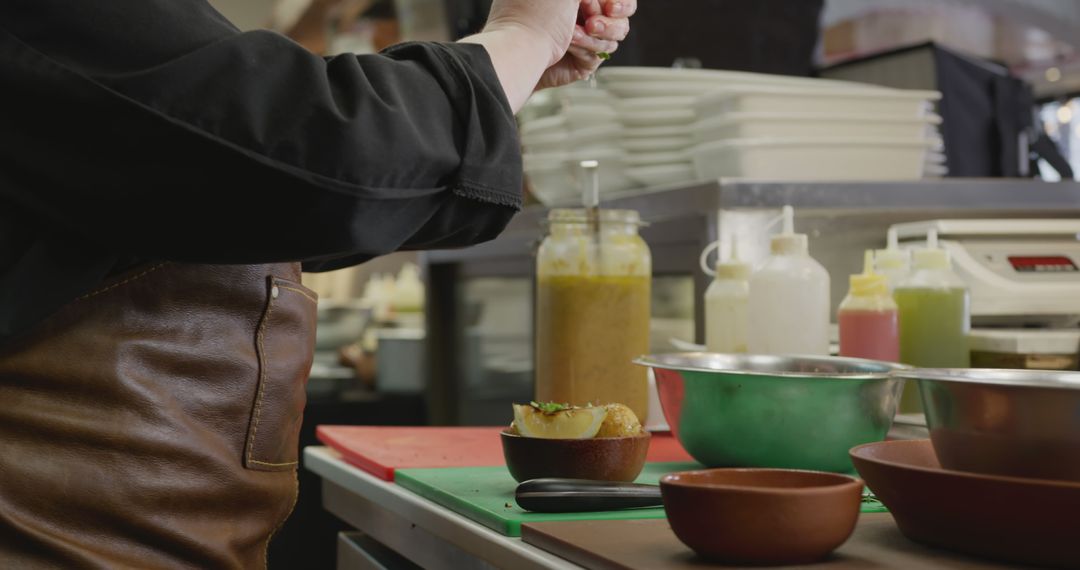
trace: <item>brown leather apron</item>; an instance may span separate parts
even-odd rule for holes
[[[120,276],[62,309],[13,345],[0,348],[0,568],[263,568],[269,539],[289,514],[295,502],[298,437],[314,343],[316,294],[301,285],[298,264],[231,266],[167,264],[142,268]]]

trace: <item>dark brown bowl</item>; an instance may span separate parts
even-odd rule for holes
[[[547,439],[526,437],[505,432],[501,434],[504,455],[510,474],[519,482],[548,477],[630,482],[635,480],[642,470],[646,461],[651,436],[647,431],[638,436],[624,437],[581,439]]]
[[[947,470],[941,467],[930,440],[875,442],[853,448],[850,454],[855,467],[878,498],[889,509],[903,534],[914,541],[951,550],[1022,564],[1076,568],[1080,557],[1077,539],[1080,535],[1075,513],[1080,512],[1080,483],[989,475]]]
[[[833,473],[777,469],[712,469],[668,474],[659,481],[670,526],[678,538],[702,557],[727,563],[761,565],[802,564],[820,560],[846,541],[853,532],[860,510],[863,482],[853,477]]]

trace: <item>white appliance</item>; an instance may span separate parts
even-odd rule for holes
[[[970,287],[972,324],[976,327],[1035,327],[1061,329],[1076,328],[1080,320],[1080,219],[944,219],[895,225],[902,247],[924,247],[928,230],[937,230],[940,245],[950,253],[956,271]]]
[[[940,246],[949,252],[955,270],[968,285],[971,296],[972,331],[969,337],[973,356],[972,365],[978,367],[1007,368],[1075,369],[1080,340],[1080,219],[944,219],[894,225],[902,248],[925,247],[928,230],[937,230]],[[899,414],[889,437],[900,439],[927,438],[929,434],[923,414]],[[980,353],[993,355],[990,365],[980,365],[975,356]]]

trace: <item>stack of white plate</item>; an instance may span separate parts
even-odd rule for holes
[[[695,146],[692,153],[696,174],[705,179],[727,177],[778,180],[915,180],[925,176],[929,153],[942,147],[937,128],[942,119],[929,111],[941,94],[930,91],[911,91],[863,87],[843,88],[833,85],[827,89],[783,86],[734,86],[702,95],[696,99]]]
[[[665,96],[686,96],[697,97],[716,90],[734,87],[781,87],[801,89],[882,90],[886,88],[868,84],[790,76],[723,70],[683,69],[648,67],[613,67],[602,69],[597,75],[604,88],[619,98],[631,98]]]
[[[933,103],[941,97],[938,92],[898,90],[860,83],[731,71],[624,67],[602,69],[597,75],[600,88],[571,87],[555,91],[556,113],[527,123],[521,127],[528,174],[536,195],[547,204],[577,203],[581,190],[578,162],[591,159],[601,161],[601,192],[612,193],[639,186],[654,187],[727,177],[772,180],[904,180],[946,175],[939,128],[941,118],[932,113]]]
[[[938,129],[942,119],[934,113],[913,117],[830,112],[779,111],[775,112],[738,112],[724,113],[697,121],[693,128],[693,138],[696,144],[719,140],[753,138],[798,137],[819,137],[823,135],[845,137],[926,138],[939,138]]]
[[[840,114],[873,115],[888,117],[922,117],[931,111],[933,102],[940,99],[940,93],[933,91],[904,90],[858,87],[850,89],[811,89],[780,86],[730,86],[699,95],[695,108],[699,118],[706,119],[723,113],[738,112],[761,112],[794,111]]]
[[[524,157],[524,170],[534,196],[542,203],[549,206],[581,206],[584,186],[589,180],[579,166],[581,161],[594,160],[598,162],[599,188],[601,195],[608,195],[634,188],[638,185],[626,176],[625,152],[618,150],[609,149],[577,153],[569,152],[536,154],[526,153]]]
[[[942,178],[948,175],[949,170],[946,164],[946,156],[942,150],[933,150],[927,153],[924,168],[924,178]]]
[[[627,176],[644,186],[649,187],[694,180],[695,175],[689,151],[694,144],[692,129],[696,117],[693,107],[695,98],[684,96],[660,96],[621,99],[616,102],[615,106],[620,122],[624,128],[623,146],[627,154]]]
[[[783,180],[916,179],[931,171],[927,156],[930,149],[940,146],[939,117],[931,113],[932,105],[941,95],[935,92],[898,90],[861,83],[731,71],[651,68],[608,68],[597,74],[603,87],[623,100],[617,107],[620,121],[630,129],[647,124],[656,131],[641,134],[665,138],[674,147],[676,133],[688,134],[691,142],[680,150],[686,155],[681,172],[670,169],[670,179],[657,175],[641,182],[652,185],[725,177]],[[630,163],[636,165],[638,147],[628,147]],[[658,111],[666,103],[667,113]]]
[[[599,162],[600,194],[611,194],[634,188],[639,185],[627,176],[627,154],[623,146],[624,130],[614,106],[614,99],[602,89],[578,86],[559,89],[556,94],[559,103],[554,114],[526,122],[520,130],[524,154],[524,169],[534,195],[547,206],[580,205],[585,179],[580,168],[581,160],[595,160]]]

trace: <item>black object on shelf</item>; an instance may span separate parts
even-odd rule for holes
[[[825,0],[639,0],[638,14],[632,19],[630,44],[620,48],[611,62],[619,64],[670,67],[678,60],[696,59],[703,68],[738,70],[802,76],[812,75],[813,57],[819,36],[820,16]]]
[[[1055,144],[1047,138],[1041,127],[1036,128],[1035,103],[1031,86],[1010,74],[1007,68],[1000,64],[955,52],[934,43],[926,43],[881,53],[835,65],[819,71],[822,77],[863,82],[905,89],[930,89],[940,91],[943,96],[936,109],[943,119],[941,128],[949,177],[1031,177],[1038,173],[1033,163],[1040,158],[1046,159],[1064,179],[1072,179],[1073,172]]]
[[[812,75],[813,58],[819,35],[819,21],[825,0],[639,0],[637,14],[632,18],[630,34],[604,66],[648,66],[671,67],[679,60],[699,62],[702,68],[738,70],[804,76]],[[452,37],[459,38],[479,31],[484,25],[492,0],[445,0]]]

